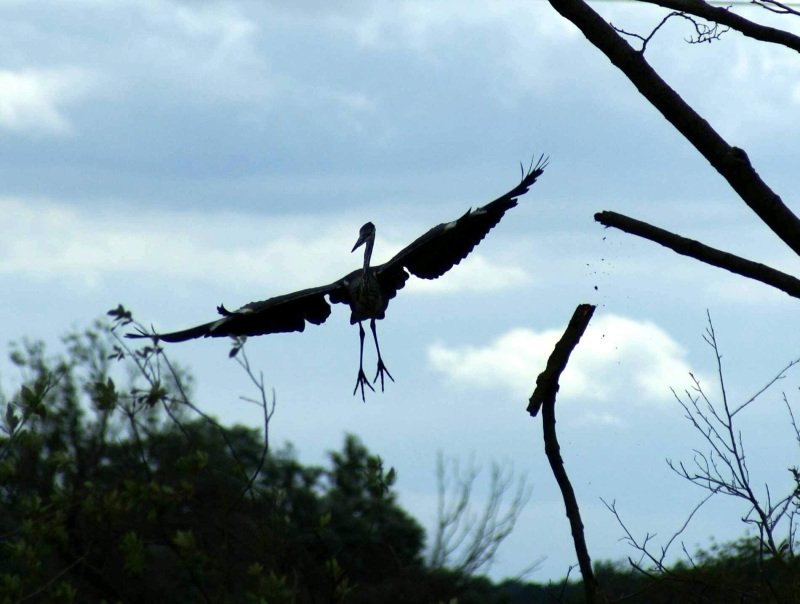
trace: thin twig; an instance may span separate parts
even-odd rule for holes
[[[765,42],[780,44],[800,53],[800,37],[787,31],[763,25],[747,19],[724,7],[713,6],[702,0],[638,0],[673,10],[691,14],[711,22],[726,26],[737,31],[746,36]],[[768,10],[773,10],[754,0],[753,4],[761,5]],[[767,3],[773,0],[762,0]]]

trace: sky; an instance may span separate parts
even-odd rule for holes
[[[562,453],[582,509],[589,551],[596,560],[636,556],[601,499],[613,502],[635,535],[655,534],[656,547],[665,543],[705,493],[669,471],[666,459],[692,461],[693,449],[706,450],[671,393],[689,387],[691,371],[719,401],[715,356],[702,339],[709,313],[720,342],[728,397],[744,402],[799,354],[794,299],[594,223],[593,213],[611,209],[795,274],[799,262],[598,50],[544,1],[348,1],[0,0],[0,340],[41,339],[57,351],[61,334],[86,327],[120,302],[157,330],[175,330],[212,320],[218,303],[230,307],[333,281],[361,264],[361,255],[349,253],[363,222],[376,223],[375,261],[383,261],[427,229],[495,198],[518,183],[520,166],[543,153],[551,159],[542,177],[464,262],[436,282],[409,281],[378,325],[382,354],[396,381],[363,402],[352,394],[358,363],[358,336],[347,309],[337,305],[326,324],[299,333],[250,338],[246,350],[278,399],[270,434],[275,445],[292,442],[303,462],[322,463],[350,431],[397,470],[399,501],[429,529],[436,522],[436,455],[482,466],[473,494],[476,514],[487,491],[490,464],[497,463],[526,478],[533,494],[489,573],[495,579],[514,576],[541,559],[529,579],[542,582],[563,577],[574,560],[568,523],[543,451],[540,421],[524,412],[537,376],[578,303],[595,303],[598,309],[562,380],[557,410]],[[800,63],[789,49],[760,44],[730,31],[713,44],[688,45],[689,24],[672,19],[647,46],[647,59],[730,143],[744,148],[762,177],[794,208],[800,183],[795,146],[800,130]],[[739,416],[755,484],[786,492],[797,450],[783,398],[800,405],[797,376],[790,373]],[[259,411],[239,398],[254,395],[225,340],[204,340],[169,346],[169,357],[193,371],[197,405],[226,422],[260,426]],[[681,537],[689,550],[743,535],[742,505],[719,497],[705,505]],[[625,31],[650,32],[665,11],[631,2],[593,2],[592,7]],[[742,15],[800,33],[800,21],[743,6]],[[7,392],[17,383],[12,367],[1,361],[0,383]],[[370,375],[376,358],[368,346],[364,365]]]

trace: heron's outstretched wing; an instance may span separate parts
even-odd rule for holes
[[[515,188],[485,206],[469,211],[457,220],[437,225],[397,253],[392,259],[376,268],[379,277],[385,273],[395,273],[403,267],[416,276],[427,279],[434,279],[441,276],[466,257],[472,250],[501,219],[506,211],[517,205],[517,198],[526,193],[530,187],[542,173],[547,164],[547,159],[540,157],[535,166],[531,167]]]
[[[323,323],[331,313],[331,308],[325,298],[326,294],[331,294],[342,288],[342,279],[331,284],[271,298],[267,300],[250,303],[234,311],[230,311],[221,305],[217,309],[222,318],[184,330],[161,334],[136,333],[126,335],[131,338],[154,337],[167,342],[180,342],[195,338],[206,337],[250,336],[274,333],[304,331],[306,322],[317,325]]]

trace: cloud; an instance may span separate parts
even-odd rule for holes
[[[158,278],[213,281],[225,284],[250,281],[284,286],[291,289],[307,279],[313,284],[332,276],[321,276],[331,264],[327,259],[338,256],[350,260],[341,250],[349,250],[351,237],[345,237],[341,224],[323,224],[319,218],[304,220],[294,217],[279,219],[232,213],[155,212],[141,213],[80,211],[65,204],[0,199],[0,209],[7,227],[7,234],[0,243],[0,272],[33,275],[43,278],[72,276],[91,284],[108,274],[139,273]]]
[[[560,400],[580,402],[593,417],[602,419],[603,423],[619,423],[620,419],[616,414],[627,405],[659,405],[671,400],[670,386],[680,390],[690,382],[685,350],[662,329],[652,322],[636,320],[617,315],[610,314],[595,318],[573,354],[561,381]],[[519,328],[506,333],[484,346],[465,346],[455,347],[437,343],[428,348],[428,359],[433,368],[461,387],[495,388],[502,387],[523,398],[530,395],[538,374],[544,367],[554,345],[563,333],[560,329],[537,331]],[[602,411],[598,411],[597,403],[603,403]]]
[[[160,79],[163,85],[193,89],[208,97],[237,102],[262,102],[271,91],[267,66],[257,47],[258,25],[244,15],[236,5],[220,3],[182,5],[157,2],[134,3],[133,9],[142,13],[138,16],[146,36],[142,41],[131,37],[131,43],[137,46],[136,56],[138,64],[147,66],[146,72],[131,66],[145,82],[151,78]]]
[[[470,256],[449,272],[446,279],[426,280],[416,279],[409,283],[409,290],[421,293],[485,292],[501,290],[529,283],[532,279],[530,275],[522,268],[518,266],[510,266],[496,263],[474,251]]]
[[[136,273],[158,279],[213,282],[234,288],[238,285],[254,283],[277,294],[332,282],[360,265],[362,256],[349,253],[355,238],[357,222],[345,216],[305,215],[274,216],[231,212],[132,212],[124,210],[78,209],[72,206],[51,202],[0,198],[0,213],[4,218],[6,234],[0,242],[0,274],[17,274],[42,278],[76,278],[93,287],[107,276]],[[522,269],[498,265],[486,258],[474,254],[444,280],[410,286],[408,292],[432,293],[495,290],[525,282],[528,278]],[[382,255],[386,260],[401,247],[387,244],[379,239],[375,247],[386,252]]]
[[[363,46],[379,48],[397,47],[408,48],[422,52],[428,52],[468,33],[484,32],[497,33],[497,28],[502,28],[508,33],[521,22],[529,34],[541,33],[549,38],[578,37],[575,28],[564,21],[555,19],[548,27],[540,25],[535,19],[525,19],[537,10],[524,0],[509,0],[486,3],[473,0],[463,1],[446,0],[435,3],[418,0],[412,0],[401,3],[386,1],[361,4],[361,10],[338,11],[328,16],[331,21],[355,34],[355,39]],[[504,44],[510,41],[496,35],[496,40]],[[516,43],[521,41],[514,38],[511,42]]]
[[[366,49],[381,52],[413,53],[418,59],[435,64],[441,64],[455,54],[469,53],[472,69],[490,78],[499,98],[506,102],[510,84],[515,91],[543,95],[551,92],[551,84],[561,76],[551,66],[563,57],[566,45],[582,43],[578,30],[570,23],[556,14],[550,7],[520,0],[500,0],[489,3],[472,0],[462,1],[445,0],[433,3],[422,0],[412,0],[400,3],[386,1],[360,4],[359,8],[329,14],[326,20],[329,26],[339,29]]]
[[[63,110],[64,106],[85,96],[90,88],[90,79],[85,71],[74,68],[63,68],[46,70],[33,69],[13,70],[0,70],[0,128],[15,132],[51,135],[63,135],[71,133],[73,129]]]
[[[32,71],[37,77],[32,86],[26,81],[23,86],[46,101],[54,88],[61,92],[72,89],[72,81],[66,87],[51,77],[51,72],[41,68],[52,62],[52,56],[103,76],[103,94],[127,101],[137,94],[145,95],[155,107],[176,96],[182,104],[210,99],[235,102],[262,102],[270,90],[268,69],[258,46],[258,24],[246,16],[240,3],[198,2],[186,3],[158,0],[121,0],[112,4],[89,0],[55,3],[32,0],[7,7],[0,5],[0,18],[8,25],[0,42],[0,54],[6,63]],[[64,121],[58,114],[45,115],[49,128],[63,128]]]
[[[713,300],[722,305],[737,306],[760,310],[770,309],[772,313],[778,309],[794,307],[796,300],[779,290],[759,282],[736,275],[716,274],[704,281],[700,298]],[[767,263],[774,268],[777,264]]]

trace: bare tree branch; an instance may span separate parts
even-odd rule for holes
[[[608,502],[601,498],[601,502],[610,511],[625,534],[624,541],[639,552],[640,557],[637,562],[631,561],[633,567],[641,572],[651,572],[642,565],[645,560],[649,561],[652,566],[652,570],[662,573],[672,574],[666,562],[666,558],[673,543],[685,532],[693,518],[704,504],[714,495],[713,490],[696,504],[689,513],[682,524],[673,533],[657,554],[648,547],[656,534],[646,533],[642,539],[637,539],[623,520],[616,506],[616,501]],[[682,548],[690,562],[694,565],[692,558],[686,550],[685,544],[681,543]]]
[[[580,340],[595,310],[595,305],[581,304],[576,309],[564,333],[549,357],[545,370],[537,377],[535,390],[530,398],[527,410],[534,417],[541,407],[544,437],[545,452],[554,475],[564,499],[566,514],[569,520],[579,566],[582,575],[587,604],[594,604],[600,601],[601,593],[592,569],[590,556],[586,544],[580,512],[575,494],[565,469],[556,433],[555,406],[556,395],[559,388],[558,380],[566,366],[571,353]]]
[[[690,44],[710,43],[715,40],[719,40],[723,34],[731,29],[727,27],[722,28],[718,22],[711,25],[697,20],[693,17],[681,11],[674,11],[667,14],[651,31],[647,36],[645,36],[624,30],[610,23],[611,27],[617,32],[626,36],[635,38],[641,41],[642,45],[638,52],[643,54],[646,50],[647,45],[653,38],[658,31],[673,17],[679,17],[690,22],[695,30],[695,36],[687,38],[685,41]]]
[[[558,379],[566,366],[572,351],[578,343],[590,321],[595,309],[595,305],[581,304],[576,309],[562,337],[555,347],[548,360],[545,370],[537,377],[535,389],[529,400],[527,410],[531,416],[536,416],[543,403],[550,403],[554,405],[556,394],[559,388]]]
[[[642,36],[642,35],[627,31],[614,25],[613,23],[609,23],[614,30],[620,34],[640,40],[642,44],[639,50],[640,53],[645,53],[647,45],[655,35],[672,17],[680,15],[682,14],[678,12],[671,12],[662,19],[651,31],[647,36]]]
[[[751,0],[750,3],[775,13],[780,14],[792,14],[790,15],[800,16],[800,12],[788,5],[777,0]]]
[[[673,10],[691,14],[709,21],[723,25],[740,32],[744,35],[761,41],[783,45],[800,53],[800,37],[783,30],[762,25],[747,19],[723,7],[715,7],[701,0],[638,0]],[[764,6],[770,10],[775,9]],[[761,2],[753,2],[761,5]]]
[[[505,504],[505,512],[501,513],[504,500],[511,491],[513,480],[513,468],[492,463],[489,494],[480,518],[473,516],[470,502],[479,469],[471,461],[463,473],[457,460],[451,460],[449,465],[440,452],[437,456],[437,489],[438,493],[437,524],[434,533],[434,542],[429,555],[429,567],[434,568],[453,568],[467,575],[473,575],[490,566],[500,545],[511,533],[530,496],[531,491],[524,476],[519,479],[512,499]],[[539,565],[539,560],[523,573]]]
[[[700,434],[708,447],[707,453],[695,449],[693,460],[694,466],[668,461],[670,468],[683,478],[709,491],[709,495],[720,493],[744,501],[748,508],[742,520],[756,529],[760,549],[759,562],[762,566],[765,559],[769,557],[784,567],[793,555],[796,522],[799,511],[796,504],[798,489],[797,476],[791,467],[794,485],[788,493],[776,500],[768,484],[764,486],[763,497],[757,494],[747,462],[742,433],[735,425],[736,416],[781,379],[799,361],[792,361],[754,395],[738,406],[731,406],[723,376],[720,348],[709,313],[705,339],[714,352],[718,374],[720,402],[714,403],[705,393],[699,381],[693,375],[694,393],[687,391],[683,397],[674,395],[685,412],[686,418]],[[768,587],[772,584],[770,577],[762,573],[761,581]],[[786,526],[786,537],[781,539],[777,533],[782,526]],[[790,408],[789,415],[796,436],[798,431]]]
[[[660,228],[615,212],[605,211],[594,214],[595,220],[607,227],[614,227],[626,232],[649,240],[669,248],[679,254],[693,258],[714,266],[774,287],[795,298],[800,298],[800,279],[767,266],[706,245],[695,240],[689,239]]]
[[[648,63],[641,52],[634,49],[599,15],[582,0],[548,0],[554,9],[578,27],[588,40],[606,55],[612,63],[622,71],[641,93],[707,160],[727,181],[742,199],[783,242],[800,255],[800,221],[783,202],[780,197],[767,186],[752,166],[745,152],[741,149],[730,145],[689,105],[670,87]]]

